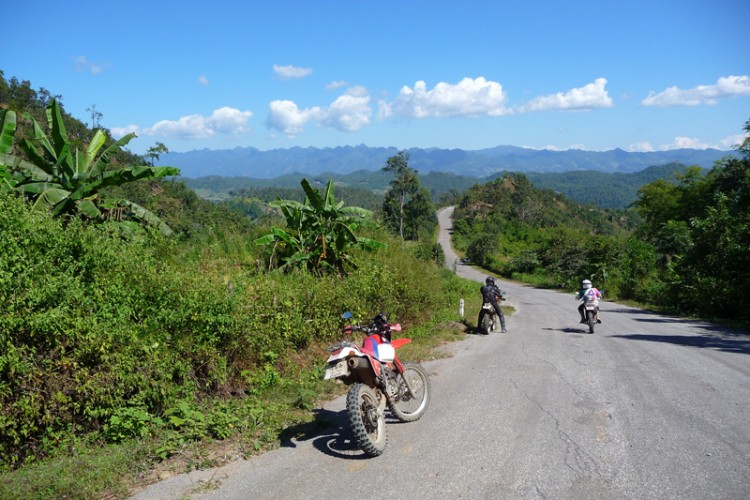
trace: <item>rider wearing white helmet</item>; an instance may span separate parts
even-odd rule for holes
[[[602,295],[598,289],[594,288],[592,282],[585,278],[581,283],[581,288],[576,295],[576,300],[583,300],[582,304],[578,308],[581,319],[581,323],[586,323],[585,311],[584,309],[586,300],[597,300],[601,299]],[[599,318],[597,313],[597,323],[602,323]]]

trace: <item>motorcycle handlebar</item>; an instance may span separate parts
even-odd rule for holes
[[[344,332],[348,333],[357,332],[361,332],[366,333],[368,334],[373,332],[377,329],[359,325],[348,325],[344,328]]]
[[[381,331],[377,326],[363,326],[358,324],[356,325],[348,325],[343,329],[344,333],[361,332],[368,335],[373,333],[377,333]],[[393,327],[393,326],[389,324],[388,327],[391,331],[400,331],[400,326]]]

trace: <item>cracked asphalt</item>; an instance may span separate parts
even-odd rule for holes
[[[591,336],[578,323],[577,303],[572,295],[506,282],[500,282],[516,312],[507,318],[508,334],[472,335],[448,347],[453,357],[426,363],[434,391],[431,406],[421,420],[411,423],[388,422],[389,447],[381,458],[365,459],[350,441],[342,397],[317,410],[319,425],[298,429],[298,438],[286,440],[278,450],[218,468],[176,476],[142,490],[133,498],[154,499],[206,498],[215,499],[487,498],[534,499],[750,499],[750,336],[745,332],[681,318],[664,316],[606,301],[602,303],[603,322]],[[454,268],[455,257],[448,243],[451,208],[439,212],[442,229],[439,240],[444,246],[449,267]],[[455,262],[457,274],[482,282],[486,274]]]

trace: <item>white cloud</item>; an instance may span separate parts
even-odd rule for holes
[[[389,117],[393,115],[393,109],[391,104],[384,100],[378,101],[378,118],[382,120]]]
[[[731,149],[733,150],[738,148],[744,141],[748,136],[747,134],[739,134],[731,136],[725,138],[720,141],[721,149]]]
[[[307,68],[297,67],[289,65],[285,66],[274,65],[273,69],[277,76],[282,79],[296,79],[303,78],[312,74],[313,72],[312,68]]]
[[[649,142],[645,141],[632,144],[628,147],[628,151],[633,152],[644,152],[665,151],[680,149],[705,149],[734,150],[747,136],[742,134],[738,134],[721,139],[718,144],[711,144],[704,142],[697,138],[693,138],[682,136],[675,137],[674,141],[668,144],[663,144],[656,148]]]
[[[112,137],[118,140],[126,135],[130,133],[135,133],[140,136],[140,128],[136,125],[129,125],[124,127],[117,127],[110,129],[110,134],[111,132]]]
[[[530,101],[519,109],[522,111],[538,111],[553,110],[576,111],[590,110],[597,108],[608,108],[613,106],[613,101],[609,96],[605,88],[607,81],[605,78],[598,78],[594,82],[581,87],[572,89],[564,93],[559,93],[538,97]]]
[[[561,147],[554,145],[548,145],[541,147],[536,147],[525,145],[521,147],[537,151],[547,151],[560,152],[573,150],[577,150],[586,151],[586,148],[584,144],[573,144],[566,147]]]
[[[311,120],[322,117],[323,113],[320,107],[315,107],[301,111],[295,102],[288,100],[274,100],[269,105],[269,114],[265,122],[267,127],[283,132],[292,139],[297,133],[303,132],[305,124]]]
[[[351,132],[356,131],[370,123],[370,118],[372,114],[372,110],[370,106],[370,98],[365,88],[357,86],[350,89],[343,95],[338,97],[328,108],[325,112],[325,116],[321,122],[325,125],[340,130]]]
[[[681,149],[685,148],[690,149],[706,149],[714,147],[710,145],[702,142],[699,139],[680,136],[674,138],[674,141],[670,144],[661,145],[660,149],[664,151],[668,150]]]
[[[241,111],[237,109],[225,106],[214,111],[207,121],[209,126],[218,133],[229,134],[236,134],[248,132],[247,125],[247,121],[252,117],[253,113],[249,111]]]
[[[474,79],[466,77],[456,84],[441,82],[429,91],[424,81],[417,81],[413,88],[406,86],[402,87],[399,94],[393,102],[381,101],[379,105],[381,118],[394,114],[404,117],[424,118],[437,117],[459,117],[500,116],[510,112],[504,105],[506,96],[500,83],[486,80],[483,76]]]
[[[715,105],[720,98],[736,96],[750,95],[750,76],[729,76],[720,78],[712,85],[700,85],[692,89],[683,90],[675,86],[670,87],[659,93],[651,92],[641,103],[646,106],[675,106],[680,105],[684,106]]]
[[[208,78],[204,75],[200,75],[197,80],[199,84],[206,86],[209,84]]]
[[[205,139],[213,136],[218,133],[223,134],[238,134],[247,132],[246,122],[252,117],[253,113],[249,111],[242,111],[228,107],[223,107],[214,111],[210,116],[190,115],[182,117],[177,120],[163,120],[158,122],[151,127],[143,130],[143,134],[149,136],[156,136],[175,137],[185,139]]]
[[[633,152],[654,152],[654,147],[648,141],[638,142],[639,143],[632,144],[628,147],[628,151]]]
[[[372,113],[370,98],[366,89],[360,86],[356,86],[349,89],[326,108],[317,106],[307,109],[300,109],[295,102],[288,100],[276,100],[271,102],[269,106],[269,114],[265,124],[270,128],[282,132],[291,138],[304,131],[305,125],[311,121],[318,121],[320,125],[348,132],[356,131],[369,124]]]
[[[75,66],[77,71],[85,71],[89,72],[93,75],[96,75],[102,72],[104,68],[103,65],[90,61],[84,56],[82,55],[75,58]]]
[[[345,87],[349,85],[345,80],[338,80],[340,81],[335,81],[331,82],[325,86],[326,91],[327,90],[334,90],[340,88]]]

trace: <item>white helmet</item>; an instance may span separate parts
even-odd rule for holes
[[[581,282],[581,285],[583,289],[588,289],[592,288],[592,283],[591,281],[586,279]]]

